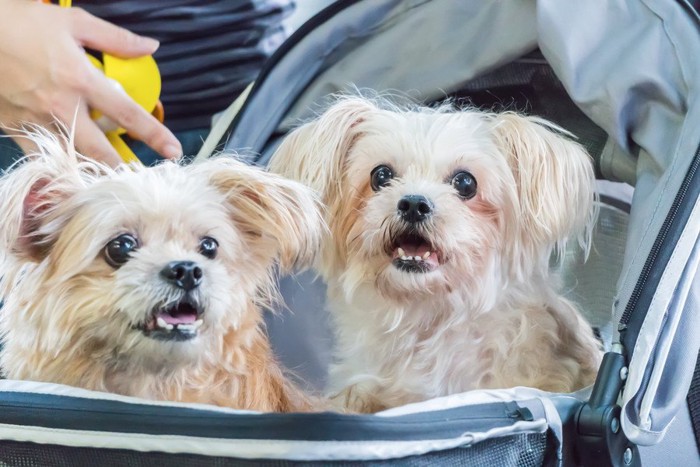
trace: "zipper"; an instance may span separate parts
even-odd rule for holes
[[[193,408],[160,406],[89,399],[76,397],[29,393],[0,392],[0,424],[43,427],[49,429],[66,429],[123,433],[139,433],[145,435],[168,435],[239,439],[292,440],[324,441],[328,440],[351,441],[387,441],[445,439],[458,436],[467,431],[486,431],[494,428],[510,426],[517,421],[533,421],[532,413],[514,403],[494,402],[434,411],[388,417],[369,415],[349,415],[329,412],[292,414],[266,413],[262,414],[210,412]]]
[[[700,147],[698,147],[690,167],[685,177],[656,239],[642,269],[640,276],[635,286],[619,322],[618,330],[621,334],[625,332],[632,316],[637,308],[640,297],[647,284],[651,271],[655,268],[659,253],[665,245],[666,238],[672,226],[680,208],[684,203],[689,188],[694,181],[700,162]]]

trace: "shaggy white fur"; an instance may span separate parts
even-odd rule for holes
[[[479,388],[497,388],[524,385],[554,391],[571,391],[592,383],[602,354],[591,329],[571,303],[559,295],[549,263],[552,252],[562,251],[568,239],[575,238],[587,249],[595,216],[593,162],[582,147],[563,136],[565,132],[545,120],[508,113],[495,114],[443,106],[439,108],[402,107],[377,99],[350,96],[338,99],[323,115],[291,132],[272,158],[271,170],[307,184],[318,191],[327,208],[326,219],[332,232],[324,240],[317,268],[328,284],[328,299],[337,332],[336,363],[330,375],[339,400],[350,409],[369,412],[419,400]],[[424,200],[410,209],[407,200]]]
[[[244,409],[283,411],[310,409],[309,400],[286,379],[273,356],[263,328],[261,308],[277,297],[272,274],[278,263],[284,271],[312,259],[324,227],[313,192],[302,185],[223,156],[185,167],[171,162],[152,168],[136,166],[113,169],[77,155],[70,142],[39,129],[28,135],[39,149],[0,180],[0,295],[4,300],[0,323],[4,348],[0,358],[3,373],[9,378],[47,381],[147,398],[208,403]]]

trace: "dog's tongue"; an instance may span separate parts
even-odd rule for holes
[[[197,319],[197,312],[193,308],[186,306],[179,306],[179,307],[166,311],[162,311],[156,315],[156,319],[161,318],[168,324],[176,325],[179,324],[187,324],[194,323]]]

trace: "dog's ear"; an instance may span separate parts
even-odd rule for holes
[[[0,250],[3,254],[17,258],[23,261],[40,262],[46,255],[59,234],[62,220],[58,214],[64,201],[85,186],[87,179],[106,168],[97,163],[80,160],[67,137],[53,135],[46,130],[34,128],[23,135],[35,144],[36,152],[27,156],[0,178],[0,216],[2,223],[0,230]]]
[[[262,254],[277,258],[283,271],[289,271],[296,267],[311,265],[319,245],[321,236],[325,228],[320,211],[320,203],[311,189],[297,182],[246,164],[231,157],[219,156],[202,162],[196,163],[194,169],[204,171],[208,176],[211,184],[226,197],[227,207],[236,226],[246,234]]]
[[[270,170],[306,184],[318,192],[325,204],[331,204],[342,195],[340,184],[346,159],[354,141],[360,134],[357,125],[379,109],[372,102],[364,98],[352,96],[341,98],[324,112],[320,117],[301,126],[287,135],[275,152],[270,161]]]
[[[518,206],[517,218],[521,234],[522,246],[536,249],[533,253],[556,246],[561,250],[568,239],[577,237],[583,247],[588,248],[592,228],[596,218],[595,189],[595,177],[592,159],[582,146],[565,136],[567,132],[551,123],[535,117],[525,117],[510,112],[493,116],[495,138],[501,149],[506,154],[517,186]]]

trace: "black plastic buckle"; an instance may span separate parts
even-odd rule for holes
[[[622,430],[620,421],[621,407],[616,404],[627,376],[627,370],[621,346],[616,344],[614,350],[605,354],[588,402],[581,407],[576,416],[576,441],[577,455],[580,465],[593,467],[614,466],[629,467],[642,465],[637,447],[627,439]]]

